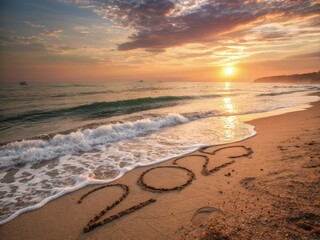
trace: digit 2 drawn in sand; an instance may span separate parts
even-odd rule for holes
[[[156,193],[160,193],[178,190],[180,191],[190,185],[195,178],[194,172],[187,168],[180,166],[176,166],[177,162],[187,157],[199,157],[205,159],[202,169],[202,175],[207,176],[212,174],[236,162],[233,160],[220,165],[212,169],[208,170],[209,159],[207,156],[198,154],[189,155],[177,158],[173,162],[173,166],[161,166],[155,167],[148,169],[141,174],[137,180],[137,184],[143,189],[152,192]],[[97,227],[111,222],[124,216],[140,209],[152,203],[156,202],[156,200],[152,198],[146,201],[140,203],[120,212],[116,214],[99,221],[107,212],[115,207],[119,204],[126,198],[129,193],[129,186],[122,184],[112,184],[108,185],[102,186],[96,188],[81,196],[79,200],[78,199],[78,204],[81,204],[84,199],[89,195],[95,192],[105,188],[118,187],[122,189],[123,193],[120,197],[111,204],[104,209],[87,223],[83,230],[84,233],[90,232]],[[164,168],[172,168],[179,169],[186,172],[188,176],[188,180],[184,183],[178,186],[170,188],[157,188],[153,186],[146,184],[144,180],[144,176],[149,172],[155,169],[161,169]],[[214,155],[218,152],[224,149],[235,148],[241,148],[246,150],[245,154],[234,156],[227,157],[233,159],[243,157],[250,157],[253,152],[252,149],[241,145],[237,146],[232,146],[224,147],[217,149],[212,152],[206,152],[205,150],[211,147],[204,148],[198,151],[205,154]]]
[[[92,190],[80,197],[78,201],[79,204],[81,204],[84,198],[85,198],[92,193],[102,189],[104,188],[115,187],[120,187],[123,191],[123,192],[122,196],[104,209],[92,219],[91,219],[83,230],[86,233],[90,231],[91,231],[97,227],[107,223],[109,223],[123,216],[142,208],[156,201],[155,199],[150,199],[137,205],[135,205],[127,209],[116,214],[99,221],[98,220],[110,210],[115,207],[126,198],[129,193],[129,188],[127,185],[121,184],[110,184],[112,185],[108,185],[96,188]]]

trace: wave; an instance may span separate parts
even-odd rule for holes
[[[171,90],[171,88],[167,88],[153,87],[142,87],[138,88],[128,89],[124,90],[124,92],[135,92],[150,91],[156,91]],[[180,89],[182,89],[181,87]]]
[[[88,84],[59,84],[57,85],[49,85],[49,87],[60,88],[75,87],[97,87],[102,86],[104,85]]]
[[[0,168],[6,168],[22,164],[32,164],[40,162],[44,160],[49,160],[69,154],[73,154],[81,152],[87,152],[93,150],[98,146],[111,144],[111,143],[127,139],[130,139],[166,128],[196,120],[216,116],[223,116],[213,111],[208,112],[197,112],[181,114],[175,113],[168,114],[167,116],[152,116],[139,120],[114,123],[108,123],[91,128],[86,128],[84,127],[64,134],[62,133],[52,134],[41,137],[18,141],[6,143],[0,147]]]
[[[189,119],[178,114],[169,114],[168,116],[154,119],[145,119],[132,122],[119,123],[103,125],[93,129],[78,130],[64,135],[58,134],[48,140],[39,139],[37,140],[25,140],[18,142],[12,142],[1,147],[0,152],[0,168],[5,168],[17,165],[30,163],[33,164],[44,160],[48,160],[69,154],[71,154],[93,150],[95,146],[108,144],[113,142],[136,137],[141,135],[160,130],[162,128],[169,127],[188,122]]]
[[[82,95],[87,95],[106,94],[113,93],[132,92],[137,92],[156,91],[163,91],[172,89],[170,88],[149,87],[140,87],[138,88],[134,88],[122,90],[117,91],[111,90],[100,91],[96,91],[82,92],[69,94],[67,93],[63,94],[59,94],[51,96],[53,98],[72,97]],[[179,88],[182,89],[184,88]]]
[[[307,91],[308,90],[320,90],[320,87],[318,86],[302,85],[288,85],[290,86],[285,85],[281,86],[283,85],[276,85],[272,87],[275,88],[303,88]]]
[[[104,94],[113,93],[115,92],[111,90],[107,90],[105,91],[96,91],[86,92],[82,92],[70,94],[62,94],[52,95],[51,97],[53,98],[57,98],[70,97],[82,95],[89,95]]]
[[[153,109],[172,106],[179,104],[179,102],[186,100],[220,97],[220,95],[202,95],[198,96],[167,96],[152,98],[151,97],[145,98],[132,99],[108,102],[96,102],[89,104],[85,105],[81,105],[74,107],[69,108],[59,109],[48,111],[33,111],[14,116],[3,118],[0,119],[0,129],[3,129],[18,123],[29,121],[34,122],[40,121],[52,118],[57,118],[64,117],[82,119],[86,120],[93,119],[97,119],[126,114]]]
[[[268,96],[274,96],[283,95],[290,94],[294,93],[308,91],[306,90],[295,90],[293,91],[284,91],[280,92],[266,93],[256,95],[257,97]]]

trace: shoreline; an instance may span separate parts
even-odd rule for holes
[[[86,124],[77,126],[78,127],[73,127],[69,129],[56,131],[57,132],[50,132],[37,135],[30,137],[7,140],[0,142],[0,148],[5,146],[11,143],[17,142],[17,143],[25,141],[36,140],[49,140],[55,136],[60,134],[63,135],[67,135],[73,132],[75,132],[79,130],[93,129],[106,124],[116,124],[120,122],[122,122],[116,119],[120,116],[110,116],[108,121],[106,118],[101,121],[96,122],[92,122],[88,121]],[[308,105],[315,101],[312,101],[308,103],[303,103],[299,105],[296,106],[286,107],[265,112],[259,112],[252,114],[243,113],[236,115],[231,115],[240,117],[250,115],[256,115],[259,116],[255,118],[259,118],[267,116],[268,116],[268,113],[278,112],[276,111],[283,109],[283,113],[294,111],[296,111],[295,108],[299,108],[299,106],[304,105]],[[310,93],[306,95],[313,96],[317,96],[316,94],[318,90],[309,90],[307,91],[312,91],[315,93]],[[228,117],[228,115],[221,115],[224,117]],[[305,91],[300,91],[298,92],[302,93]],[[319,85],[315,85],[313,86],[317,86]],[[314,85],[309,85],[312,86]]]
[[[135,213],[129,215],[104,226],[100,227],[86,235],[81,232],[82,227],[84,227],[86,221],[81,220],[77,219],[78,223],[74,225],[70,223],[72,223],[71,219],[68,217],[69,221],[67,220],[64,224],[71,224],[74,228],[68,232],[69,231],[62,231],[68,235],[66,235],[59,233],[55,232],[52,237],[52,239],[58,239],[58,237],[67,236],[73,236],[69,239],[74,239],[75,235],[73,234],[77,233],[76,238],[83,239],[95,239],[95,234],[100,240],[99,236],[106,236],[102,234],[110,233],[108,231],[113,231],[120,226],[123,228],[124,226],[128,225],[128,219],[132,218],[137,219],[140,217],[133,217],[133,215],[140,215],[145,216],[149,214],[148,211],[155,213],[160,209],[164,210],[164,206],[156,207],[161,198],[168,200],[168,198],[176,197],[180,194],[184,196],[184,200],[190,198],[190,193],[188,189],[189,188],[194,188],[193,185],[198,185],[194,183],[200,178],[205,178],[199,182],[208,182],[206,178],[201,175],[200,166],[194,166],[194,164],[189,164],[192,162],[197,161],[197,157],[188,157],[189,154],[183,158],[191,158],[187,162],[187,168],[192,169],[195,173],[197,179],[191,185],[179,192],[162,193],[158,194],[151,193],[140,188],[134,183],[136,182],[135,178],[141,174],[143,169],[144,170],[151,167],[149,166],[138,167],[126,173],[120,178],[111,183],[124,183],[130,186],[130,192],[133,188],[133,192],[129,194],[129,204],[123,204],[129,207],[136,204],[130,204],[130,202],[133,203],[135,199],[141,199],[141,201],[147,197],[145,196],[150,196],[155,195],[158,201],[145,208],[140,210]],[[79,195],[83,194],[89,190],[97,187],[97,185],[91,185],[76,191],[68,194],[49,203],[45,206],[35,211],[29,212],[22,215],[5,224],[0,226],[0,231],[1,235],[8,236],[8,239],[18,239],[24,235],[22,231],[18,231],[24,229],[23,225],[28,222],[32,222],[36,223],[38,227],[40,226],[43,228],[48,228],[48,231],[55,231],[52,229],[58,229],[59,223],[54,221],[53,226],[42,226],[38,223],[47,219],[54,220],[51,215],[55,213],[60,207],[65,208],[69,206],[74,209],[78,206],[73,206],[75,198],[79,197]],[[300,113],[308,112],[308,114],[313,113],[317,111],[317,106],[320,107],[319,101],[317,102],[311,103],[312,107],[304,111],[287,112],[283,114],[274,116],[269,116],[256,119],[252,121],[244,120],[248,123],[256,127],[255,123],[256,124],[260,125],[261,121],[265,126],[267,121],[278,121],[283,118],[288,120],[292,114],[294,115],[304,115]],[[239,142],[223,144],[227,146],[235,145],[248,144],[253,144],[257,141],[256,138],[262,135],[268,135],[266,129],[261,128],[262,132],[257,130],[257,135],[253,138],[246,139]],[[98,209],[103,209],[103,203],[98,203],[99,207],[94,210],[95,206],[85,206],[90,210],[83,214],[77,210],[77,214],[83,217],[83,218],[90,219],[90,215],[92,218],[94,212],[99,212]],[[45,231],[36,231],[40,229],[28,229],[28,233],[32,235],[33,239],[41,239]],[[218,174],[218,179],[223,187],[228,189],[230,183],[225,183],[223,178],[229,177],[234,174],[229,172],[232,175],[228,176]],[[218,212],[223,210],[213,210],[213,208],[218,209],[215,205],[215,207],[209,207],[210,209],[206,212],[212,212],[209,214],[200,211],[196,217],[199,215],[212,215],[219,214]],[[174,159],[171,158],[171,160],[167,160],[160,163],[155,163],[150,166],[164,166],[171,165]],[[100,192],[95,193],[96,197],[90,200],[92,205],[94,199],[99,199],[100,195],[100,202],[103,202],[101,196],[106,195],[99,191]],[[157,180],[162,184],[167,186],[171,186],[172,182],[162,178]],[[159,235],[154,235],[155,239],[171,239],[170,235],[161,235],[162,233]],[[239,150],[231,149],[222,155],[226,161],[227,155],[233,154]],[[185,181],[178,178],[183,178],[185,177],[176,171],[170,173],[173,174],[177,174],[179,177],[175,180],[177,183]],[[160,172],[157,174],[151,174],[154,178],[158,176],[164,176],[168,177],[164,171]],[[208,146],[207,149],[215,149],[224,145]],[[203,155],[209,155],[199,152],[201,151],[197,151],[190,155],[196,154]],[[110,201],[112,204],[112,198],[109,193],[106,201]],[[114,239],[116,234],[112,233],[109,239]],[[193,193],[202,192],[204,191],[193,189]],[[149,177],[148,181],[158,184],[157,182],[152,182],[155,180]],[[218,192],[216,197],[221,198],[222,193]],[[117,193],[117,191],[111,189],[107,191]],[[174,239],[179,239],[179,234],[175,235]],[[190,231],[190,235],[192,231],[196,231],[191,226]],[[183,226],[187,228],[184,224],[187,224],[188,221],[185,220]],[[176,220],[174,226],[180,225]],[[214,156],[209,154],[210,161]],[[135,195],[133,200],[131,199],[130,195]],[[253,147],[254,155],[257,153]],[[201,223],[204,225],[208,225],[208,223]],[[170,233],[172,229],[168,226],[165,227],[169,227]],[[233,171],[238,173],[238,169]],[[151,234],[149,228],[148,234]],[[15,228],[18,232],[13,231]],[[238,164],[237,160],[234,164]],[[241,168],[241,165],[237,167],[237,168]],[[173,233],[177,232],[177,228]],[[137,227],[132,227],[132,230]],[[128,240],[130,235],[127,235]],[[185,192],[189,193],[189,194],[184,194]],[[294,135],[292,132],[289,134]],[[303,116],[299,117],[303,119]],[[186,164],[180,164],[184,166]],[[50,214],[48,216],[48,210]],[[223,166],[223,161],[221,163]],[[147,210],[152,208],[152,210]],[[83,226],[79,228],[82,224]],[[194,200],[195,202],[198,200]],[[225,170],[224,168],[221,169]]]

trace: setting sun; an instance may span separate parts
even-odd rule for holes
[[[223,72],[225,76],[232,76],[234,73],[234,68],[232,67],[226,67]]]

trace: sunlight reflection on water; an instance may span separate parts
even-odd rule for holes
[[[225,97],[227,98],[223,98],[224,106],[226,112],[229,113],[233,113],[234,111],[234,106],[232,102],[231,98]]]
[[[223,123],[224,133],[225,137],[229,140],[234,140],[235,138],[235,136],[239,126],[239,120],[234,116],[231,116],[223,118]]]
[[[230,90],[230,82],[225,82],[224,85],[224,90]]]

